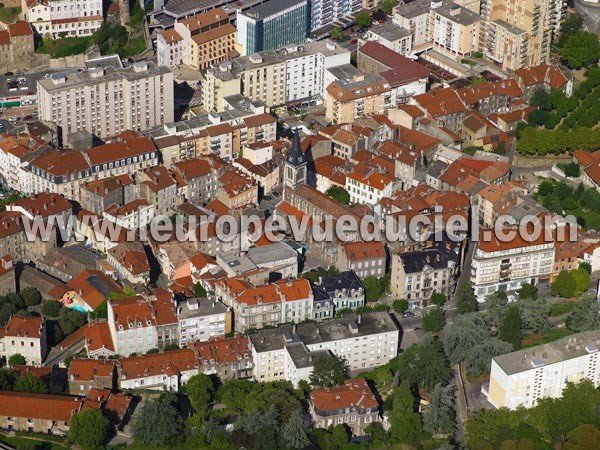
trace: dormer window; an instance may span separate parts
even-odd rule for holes
[[[122,324],[119,325],[119,330],[123,330],[124,328]]]
[[[138,322],[138,327],[142,327],[142,322],[140,322],[142,321]]]
[[[151,324],[151,320],[147,320],[147,325],[150,326]]]
[[[129,328],[133,328],[133,323],[130,322],[129,324]]]

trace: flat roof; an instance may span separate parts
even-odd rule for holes
[[[399,330],[388,312],[372,312],[361,314],[350,313],[338,318],[331,319],[321,322],[303,322],[296,325],[295,334],[306,346],[310,345],[352,338],[356,338],[383,333],[392,332]],[[286,344],[284,333],[293,333],[293,325],[285,324],[273,329],[261,330],[248,336],[258,352],[263,352],[283,349]]]
[[[307,0],[277,0],[275,1],[271,1],[252,7],[241,13],[242,14],[253,19],[264,19],[271,16],[298,5],[307,6]]]
[[[215,77],[224,80],[229,80],[233,79],[246,70],[260,68],[280,63],[285,63],[286,61],[319,53],[325,56],[333,56],[346,53],[351,54],[348,49],[336,42],[327,39],[322,41],[312,42],[304,42],[300,44],[292,45],[276,50],[268,50],[259,52],[251,55],[243,56],[229,60],[208,69]]]
[[[267,263],[273,261],[279,261],[298,257],[298,252],[283,242],[276,242],[268,245],[253,247],[248,249],[247,256],[252,262],[258,266],[261,264]]]
[[[506,373],[510,375],[564,361],[597,352],[600,347],[600,330],[595,330],[571,335],[552,342],[494,357],[493,359]]]
[[[180,319],[184,319],[207,316],[217,314],[225,314],[229,309],[227,306],[220,302],[211,300],[204,298],[191,298],[186,301],[178,303],[177,307],[178,309],[178,316]],[[190,309],[190,306],[197,308],[195,309]]]
[[[450,3],[437,8],[435,11],[442,16],[453,22],[458,23],[462,25],[469,25],[476,22],[480,20],[480,16],[474,12],[455,3]]]
[[[375,25],[369,29],[369,33],[370,32],[380,37],[389,41],[395,41],[406,37],[411,35],[411,32],[407,29],[399,26],[391,21],[388,21],[380,25]]]

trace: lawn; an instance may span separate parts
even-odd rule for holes
[[[0,7],[0,22],[9,23],[11,23],[15,21],[18,17],[18,16],[21,12],[21,7]]]
[[[555,328],[545,334],[539,335],[540,334],[525,336],[522,341],[522,347],[526,348],[542,344],[548,343],[573,334],[573,332],[566,328]]]
[[[55,442],[48,441],[44,441],[23,437],[10,437],[0,436],[0,442],[10,445],[16,448],[24,447],[34,445],[36,450],[63,450],[68,448],[67,446],[59,444]]]
[[[551,304],[550,317],[556,317],[564,314],[569,313],[574,309],[577,304],[577,301],[561,301],[556,303]]]

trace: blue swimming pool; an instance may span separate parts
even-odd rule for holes
[[[83,307],[79,305],[76,305],[71,308],[71,309],[75,310],[83,314],[87,314],[87,312]]]

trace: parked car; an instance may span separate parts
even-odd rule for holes
[[[409,317],[415,317],[415,313],[414,313],[410,311],[404,311],[406,312],[402,313],[402,317],[406,318]]]

